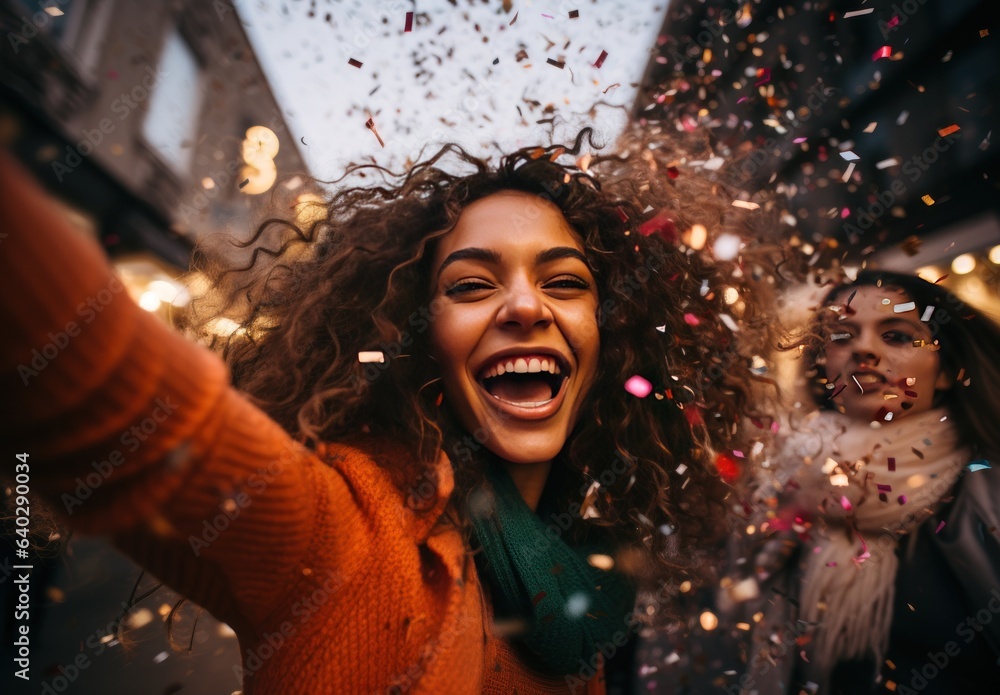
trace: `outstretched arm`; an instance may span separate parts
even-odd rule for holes
[[[10,156],[0,152],[0,323],[9,334],[0,344],[0,398],[4,404],[0,435],[3,445],[30,454],[31,490],[42,494],[81,531],[114,534],[137,559],[170,584],[226,620],[251,626],[264,619],[280,597],[302,580],[319,508],[337,528],[342,550],[357,547],[355,508],[328,499],[352,499],[342,479],[230,387],[227,369],[213,354],[181,337],[132,302],[98,247],[67,224],[49,199]],[[14,472],[14,458],[0,466],[5,478]]]

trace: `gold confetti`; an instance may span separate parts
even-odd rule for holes
[[[928,194],[926,194],[921,197],[921,200],[928,206],[932,206],[935,202],[933,198]]]

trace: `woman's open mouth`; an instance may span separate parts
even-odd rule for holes
[[[555,401],[563,390],[563,386],[568,378],[568,369],[559,363],[558,359],[550,355],[526,355],[514,357],[504,357],[490,364],[480,372],[477,381],[488,394],[502,405],[511,406],[517,409],[541,409]]]

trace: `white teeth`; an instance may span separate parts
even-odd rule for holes
[[[531,357],[533,358],[517,358],[513,361],[499,362],[495,365],[486,369],[484,373],[484,378],[490,378],[502,375],[506,373],[536,373],[545,372],[556,375],[561,374],[561,370],[555,359],[542,359]]]

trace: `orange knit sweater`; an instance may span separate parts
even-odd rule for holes
[[[44,494],[79,531],[110,534],[139,564],[231,626],[238,635],[243,656],[245,694],[464,693],[569,693],[565,680],[546,678],[530,671],[509,644],[491,634],[491,612],[460,534],[438,522],[453,487],[450,465],[442,453],[437,488],[416,490],[436,501],[429,513],[415,514],[405,502],[415,482],[408,452],[386,442],[364,441],[333,445],[314,453],[305,449],[230,386],[227,370],[216,356],[169,330],[130,300],[97,247],[70,228],[24,171],[0,151],[0,323],[10,337],[0,343],[0,388],[6,412],[0,421],[3,445],[29,453],[32,490]],[[604,693],[601,674],[587,682],[587,693]],[[2,464],[7,477],[14,461]]]

